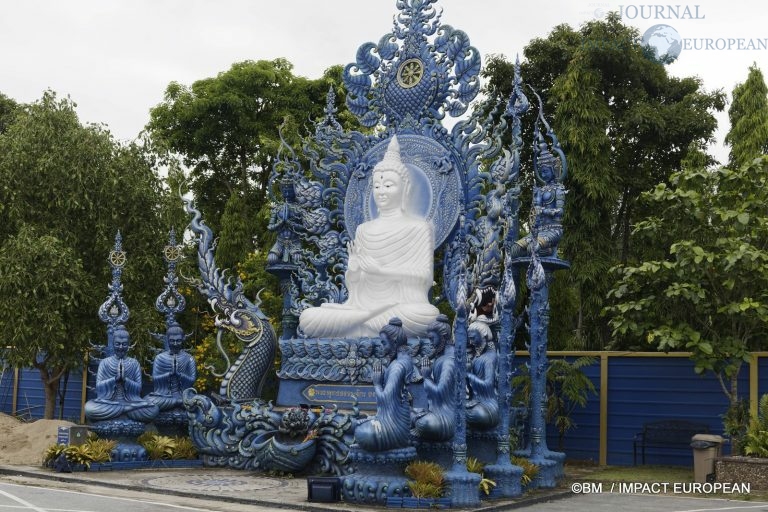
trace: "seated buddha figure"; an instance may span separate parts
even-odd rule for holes
[[[177,323],[171,323],[166,332],[166,339],[168,350],[161,352],[155,357],[152,374],[154,390],[144,398],[160,407],[160,411],[164,411],[183,407],[182,392],[186,389],[192,387],[197,377],[197,372],[194,358],[187,352],[181,349],[185,337],[182,327]]]
[[[93,422],[117,419],[129,419],[141,422],[150,422],[156,417],[159,411],[158,406],[140,397],[142,382],[142,374],[140,366],[137,360],[126,355],[130,345],[128,332],[123,325],[117,325],[113,334],[113,342],[114,354],[101,360],[99,364],[96,379],[96,398],[86,402],[84,409],[85,415],[88,420]]]
[[[374,167],[372,177],[374,202],[378,210],[378,216],[357,226],[354,241],[348,244],[348,266],[345,277],[349,297],[345,303],[324,303],[319,307],[307,308],[301,314],[299,324],[301,330],[307,337],[376,337],[392,317],[400,318],[406,335],[412,337],[427,335],[427,327],[439,314],[438,308],[428,302],[428,294],[433,282],[434,229],[431,222],[407,212],[410,184],[409,170],[402,161],[397,137],[393,137],[382,160]]]

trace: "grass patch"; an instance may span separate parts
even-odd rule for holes
[[[642,466],[611,466],[597,467],[582,479],[584,480],[610,482],[693,482],[694,475],[693,468],[677,466],[644,465]]]

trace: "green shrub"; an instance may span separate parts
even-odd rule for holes
[[[53,444],[46,449],[43,453],[43,465],[47,467],[52,465],[55,460],[63,453],[67,450],[67,445],[63,444]]]
[[[82,444],[80,445],[72,445],[67,447],[64,451],[65,457],[70,463],[84,465],[87,469],[94,460],[93,455],[88,444]]]
[[[197,450],[192,441],[189,437],[184,437],[180,436],[174,438],[175,445],[175,449],[172,455],[172,459],[181,460],[185,460],[196,459],[198,455]]]
[[[153,460],[170,459],[172,458],[176,448],[176,440],[172,437],[155,434],[146,435],[146,433],[138,438],[139,443],[145,448],[150,459]]]
[[[521,483],[523,486],[528,485],[535,479],[539,472],[539,466],[531,463],[529,459],[522,457],[513,456],[511,459],[512,464],[520,467],[524,470],[521,479]]]
[[[88,450],[92,457],[94,463],[102,463],[111,461],[111,453],[117,445],[117,440],[102,439],[89,437],[85,444],[88,448]]]
[[[768,457],[768,394],[765,394],[760,397],[757,416],[751,419],[750,423],[743,440],[743,450],[746,455],[757,457]]]
[[[444,471],[442,467],[434,462],[422,461],[414,461],[407,466],[404,473],[413,480],[406,482],[413,496],[419,498],[437,498],[443,496],[444,486]]]

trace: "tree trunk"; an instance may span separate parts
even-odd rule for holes
[[[45,400],[44,419],[54,419],[56,408],[56,402],[58,395],[60,381],[60,377],[45,383]]]
[[[730,379],[730,407],[734,407],[738,406],[739,399],[738,392],[738,380],[739,370],[733,373]],[[731,440],[731,454],[741,455],[742,451],[741,440],[738,436],[734,436]],[[739,369],[740,371],[741,364],[739,364]]]
[[[38,369],[45,393],[44,416],[45,419],[54,419],[56,407],[56,401],[58,394],[60,379],[63,374],[63,370],[59,369],[54,369],[53,372],[43,364],[35,365]]]

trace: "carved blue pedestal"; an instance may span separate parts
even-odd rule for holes
[[[544,459],[554,462],[556,465],[556,478],[560,478],[564,476],[564,462],[567,455],[563,452],[558,452],[544,449],[541,454]],[[529,446],[528,448],[514,451],[513,454],[518,457],[531,458],[531,451]]]
[[[438,443],[428,443],[422,442],[417,445],[418,460],[424,460],[434,462],[443,467],[451,467],[453,460],[453,452],[452,443],[448,442]]]
[[[511,462],[507,464],[495,464],[486,466],[484,472],[485,477],[497,483],[491,490],[490,497],[494,498],[507,497],[519,497],[522,493],[521,486],[521,482],[523,471],[521,467],[513,465]]]
[[[115,462],[138,461],[144,461],[148,460],[148,455],[145,449],[135,441],[146,430],[146,424],[128,419],[117,419],[115,420],[97,422],[88,426],[89,430],[95,433],[101,438],[114,440],[118,443],[115,449],[111,453],[111,460]]]
[[[352,445],[349,451],[348,460],[352,462],[354,473],[342,477],[342,494],[344,501],[355,503],[361,503],[383,505],[387,505],[387,498],[408,496],[410,493],[404,473],[406,465],[416,459],[417,453],[415,448],[411,447],[380,452],[369,452],[361,449],[356,445]]]
[[[160,412],[157,417],[152,421],[157,429],[159,434],[170,436],[185,436],[189,435],[189,421],[185,409],[179,408]]]
[[[478,473],[470,472],[465,469],[455,467],[446,473],[445,478],[448,485],[446,494],[451,498],[451,503],[453,507],[475,507],[480,505],[479,488],[481,477]]]

